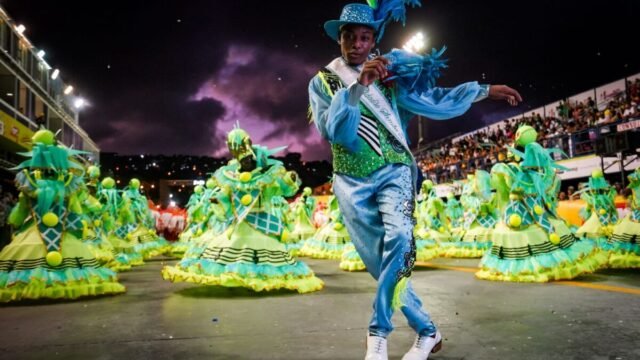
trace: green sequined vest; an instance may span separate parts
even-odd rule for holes
[[[382,156],[378,155],[361,137],[357,137],[357,151],[351,151],[342,145],[336,144],[331,144],[333,159],[333,168],[334,172],[354,177],[362,178],[367,177],[380,168],[388,164],[398,163],[412,166],[412,157],[404,147],[385,127],[375,116],[375,115],[360,102],[359,106],[360,112],[363,115],[376,120],[379,135],[380,145]],[[344,87],[339,78],[327,70],[321,70],[318,75],[322,78],[325,88],[326,93],[332,97],[337,90]],[[390,89],[383,86],[378,86],[377,82],[373,86],[377,86],[389,101],[393,101],[393,95]]]

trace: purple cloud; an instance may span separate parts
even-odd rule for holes
[[[214,155],[223,156],[227,154],[225,139],[226,133],[232,129],[236,121],[251,134],[254,142],[270,147],[288,145],[288,152],[301,152],[305,160],[327,159],[329,155],[328,145],[319,135],[313,124],[307,118],[308,99],[307,84],[318,68],[304,61],[301,57],[252,45],[231,45],[227,50],[224,64],[211,78],[204,81],[198,90],[190,99],[197,100],[210,99],[221,102],[226,112],[215,124],[216,141],[214,147]]]

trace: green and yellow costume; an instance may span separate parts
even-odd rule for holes
[[[633,173],[628,176],[629,183],[628,188],[632,190],[632,194],[630,200],[630,206],[631,212],[621,220],[618,224],[614,226],[612,235],[604,247],[611,252],[609,259],[609,266],[615,268],[640,268],[640,247],[639,243],[640,239],[640,169],[636,169]]]
[[[295,173],[286,171],[281,162],[268,158],[274,152],[262,147],[252,145],[249,136],[244,130],[237,128],[228,134],[228,145],[235,159],[230,164],[219,169],[214,175],[222,190],[219,198],[225,205],[228,217],[232,219],[231,226],[221,234],[211,239],[202,253],[196,257],[186,257],[175,266],[168,266],[163,269],[164,278],[171,281],[184,281],[208,285],[217,285],[231,287],[244,287],[257,291],[284,289],[295,290],[301,293],[316,291],[322,289],[323,283],[306,264],[293,258],[280,240],[284,229],[284,223],[278,212],[272,209],[271,202],[273,197],[294,195],[298,188],[298,179]]]
[[[82,153],[56,144],[55,136],[49,130],[39,130],[33,137],[33,150],[23,155],[30,158],[17,166],[16,185],[20,192],[19,201],[10,214],[9,222],[14,229],[11,243],[0,252],[0,302],[6,302],[33,299],[74,299],[85,296],[95,296],[121,293],[125,291],[124,286],[119,283],[115,272],[101,265],[86,245],[81,240],[84,227],[82,220],[82,207],[77,195],[83,181],[81,176],[75,174],[83,172],[82,166],[70,158]]]
[[[493,232],[491,250],[484,255],[479,265],[481,269],[475,274],[480,279],[500,281],[535,282],[546,282],[554,280],[571,279],[581,274],[595,271],[606,263],[606,255],[599,249],[594,241],[588,238],[577,239],[564,221],[558,218],[554,207],[558,181],[556,171],[560,166],[555,164],[550,154],[554,150],[548,151],[535,142],[535,130],[525,125],[519,129],[516,135],[516,144],[524,147],[524,153],[512,148],[513,153],[523,159],[519,166],[497,165],[495,171],[500,173],[505,184],[498,184],[498,196],[502,196],[509,189],[509,200]]]

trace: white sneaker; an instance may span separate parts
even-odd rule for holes
[[[438,330],[435,335],[429,336],[425,336],[417,335],[416,339],[411,349],[403,356],[402,360],[427,360],[430,353],[436,353],[441,349],[442,345],[442,339],[441,334]]]
[[[385,338],[378,336],[367,335],[367,351],[366,355],[365,360],[388,360],[387,347],[387,341]]]

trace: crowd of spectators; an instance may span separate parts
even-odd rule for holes
[[[416,154],[418,165],[424,175],[438,183],[465,178],[467,174],[474,173],[476,169],[489,170],[493,164],[504,161],[507,157],[507,146],[512,145],[517,129],[522,125],[530,125],[537,130],[539,143],[546,147],[557,147],[563,150],[569,155],[585,154],[594,150],[594,142],[597,136],[595,129],[640,117],[640,79],[627,82],[627,91],[619,94],[607,103],[599,106],[591,96],[583,102],[572,103],[562,100],[557,107],[555,116],[544,116],[538,113],[533,113],[529,116],[510,120],[505,120],[503,124],[492,130],[485,128],[456,141],[448,140],[434,143]],[[574,135],[573,143],[570,143],[567,135]]]

